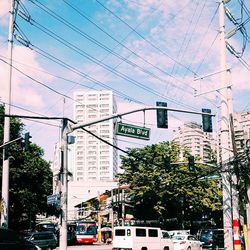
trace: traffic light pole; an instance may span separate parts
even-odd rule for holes
[[[176,109],[165,107],[154,106],[152,107],[146,107],[126,112],[118,114],[116,114],[100,119],[90,122],[82,124],[78,124],[74,122],[70,127],[68,123],[69,119],[63,117],[63,124],[61,134],[61,171],[60,175],[61,183],[61,220],[60,235],[60,239],[59,246],[60,250],[67,250],[67,214],[68,210],[67,206],[68,192],[68,134],[72,132],[77,129],[82,128],[98,123],[130,114],[142,111],[151,110],[155,110],[164,109],[169,111],[173,111],[194,114],[214,116],[213,114],[201,112],[197,112],[184,110]]]
[[[193,114],[201,115],[214,116],[215,116],[214,114],[203,112],[198,112],[186,110],[177,109],[161,106],[148,106],[150,107],[145,107],[118,114],[114,114],[110,116],[89,122],[80,124],[75,124],[71,126],[72,131],[71,132],[77,129],[86,127],[94,124],[112,119],[119,118],[126,115],[143,111],[143,112],[149,110],[163,110],[177,112]]]
[[[3,149],[3,156],[2,179],[2,196],[1,201],[2,205],[1,218],[1,226],[4,227],[8,228],[9,220],[8,216],[9,202],[9,158],[5,158],[6,150],[4,146]],[[15,0],[11,0],[10,13],[9,27],[8,44],[8,52],[9,68],[8,77],[7,92],[6,90],[7,95],[5,109],[5,113],[6,115],[10,115],[11,93],[12,70],[12,60],[13,42],[14,22],[14,18]],[[4,122],[4,133],[3,144],[5,144],[9,141],[10,137],[10,117],[6,116],[5,115]]]

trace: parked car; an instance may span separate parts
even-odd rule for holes
[[[203,248],[221,249],[223,248],[224,250],[224,230],[222,229],[203,229],[205,230],[201,230],[199,234],[199,239],[203,244]]]
[[[186,235],[190,234],[190,230],[172,230],[168,231],[168,233],[170,236],[171,237],[175,236],[176,235]]]
[[[35,232],[31,233],[29,237],[26,239],[29,241],[40,247],[42,249],[46,248],[47,249],[55,249],[57,245],[57,241],[56,237],[54,233],[50,231],[45,231],[41,232]]]
[[[16,232],[10,229],[2,228],[0,228],[0,249],[3,250],[37,250],[41,249],[33,243],[26,240],[20,235]]]
[[[189,234],[181,235],[180,234],[172,236],[172,238],[174,246],[174,250],[201,250],[202,248],[202,242],[201,242],[193,235],[187,235]]]
[[[162,238],[165,238],[170,239],[171,237],[169,234],[169,232],[165,230],[161,230],[162,236]]]

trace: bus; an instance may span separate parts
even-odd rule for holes
[[[76,244],[92,244],[95,242],[97,242],[97,227],[96,222],[92,221],[80,221],[76,222],[75,236]]]

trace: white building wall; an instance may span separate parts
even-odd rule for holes
[[[92,135],[80,129],[75,131],[76,141],[74,145],[74,152],[75,154],[73,172],[73,177],[75,181],[85,181],[89,180],[95,181],[97,180],[102,181],[113,180],[117,172],[118,165],[117,152],[114,148]],[[78,91],[74,93],[74,98],[76,101],[74,107],[74,120],[80,123],[84,123],[104,118],[116,113],[117,109],[116,103],[112,91],[90,91],[86,92],[82,91]],[[116,145],[117,138],[114,132],[114,122],[111,118],[110,120],[101,122],[87,127],[86,129],[104,140]]]

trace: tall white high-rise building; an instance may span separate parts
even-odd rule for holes
[[[195,156],[199,156],[204,162],[207,162],[211,160],[211,153],[215,148],[215,142],[211,135],[208,133],[204,133],[200,124],[193,122],[188,122],[183,125],[183,126],[178,128],[174,135],[173,141],[190,149],[191,154]]]
[[[115,133],[114,125],[115,123],[113,119],[112,119],[94,124],[84,128],[93,133],[93,135],[81,129],[75,130],[76,141],[73,147],[74,152],[73,177],[74,181],[112,181],[117,173],[118,163],[118,156],[117,151],[118,150],[104,142],[105,141],[117,146],[117,137]],[[80,123],[86,123],[107,117],[117,112],[117,106],[112,91],[78,91],[74,93],[74,98],[75,102],[74,107],[74,120]],[[101,140],[94,136],[95,135],[104,140],[104,141]]]

